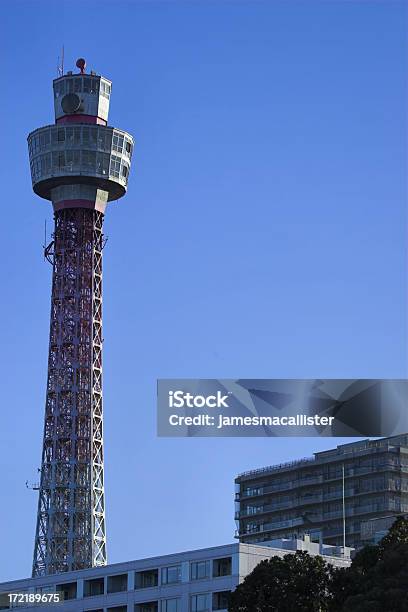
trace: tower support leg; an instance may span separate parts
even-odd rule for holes
[[[103,213],[93,208],[63,208],[55,212],[55,222],[48,372],[40,485],[33,565],[33,577],[87,568],[106,564],[106,546],[103,461],[102,353],[102,279]]]

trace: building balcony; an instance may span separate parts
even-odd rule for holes
[[[248,531],[240,531],[236,530],[235,537],[240,537],[257,533],[263,532],[278,531],[282,529],[290,528],[304,524],[304,519],[301,517],[297,517],[297,518],[274,522],[261,524],[255,526]]]
[[[306,478],[298,478],[289,482],[264,484],[263,486],[259,486],[239,492],[235,493],[235,501],[239,502],[245,499],[250,499],[256,497],[261,497],[278,492],[291,491],[305,487],[318,485],[324,483],[337,482],[342,480],[342,472],[332,475],[324,475],[322,474]],[[347,470],[345,477],[350,485],[352,482],[352,478],[358,476],[371,475],[375,476],[379,472],[398,472],[405,471],[399,466],[389,461],[375,467],[358,467]],[[338,494],[337,492],[325,494],[325,499],[335,498],[339,495],[342,496],[342,491]],[[387,485],[383,488],[378,490],[387,490]],[[366,493],[364,490],[360,492]]]

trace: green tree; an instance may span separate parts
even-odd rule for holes
[[[332,593],[331,611],[339,612],[408,612],[408,520],[403,517],[398,517],[386,535],[377,546],[368,546],[362,549],[355,557],[350,568],[333,570]]]
[[[288,554],[281,558],[276,556],[261,562],[255,568],[243,581],[232,594],[228,612],[300,612],[324,612],[329,610],[331,569],[320,556],[310,556],[307,552],[299,551],[295,553]]]
[[[379,548],[382,552],[390,548],[399,544],[408,544],[408,519],[404,516],[398,516],[389,531],[382,539],[379,544]]]

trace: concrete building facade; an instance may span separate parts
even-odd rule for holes
[[[14,581],[0,584],[0,609],[5,610],[17,608],[31,610],[45,609],[50,611],[71,612],[226,612],[230,593],[262,560],[293,553],[297,550],[305,550],[313,555],[320,554],[327,562],[342,567],[350,565],[350,551],[331,547],[323,547],[312,543],[307,539],[275,542],[273,546],[258,546],[238,543],[93,568]],[[23,601],[18,607],[9,605],[7,593],[19,593],[27,599],[42,595],[63,594],[64,602],[37,606]]]
[[[361,532],[362,523],[374,518],[391,517],[408,512],[408,434],[375,440],[365,440],[338,446],[331,450],[315,453],[313,457],[246,472],[236,477],[236,510],[235,517],[237,524],[236,536],[242,542],[258,544],[277,538],[298,538],[310,533],[312,540],[339,546],[343,544],[345,531],[345,539],[347,546],[358,548],[367,543]]]
[[[394,515],[378,518],[373,518],[366,521],[362,521],[361,526],[361,538],[364,545],[377,545],[383,537],[387,535],[388,532],[394,523],[397,517]],[[407,519],[408,515],[400,515]]]

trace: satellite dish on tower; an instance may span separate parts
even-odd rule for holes
[[[83,74],[86,66],[86,62],[85,59],[81,58],[78,58],[76,62],[76,66],[80,69],[81,73],[82,74]]]

